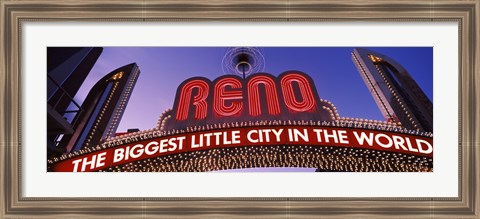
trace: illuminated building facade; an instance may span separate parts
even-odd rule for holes
[[[413,79],[404,67],[391,58],[377,52],[360,48],[356,48],[352,53],[352,59],[366,85],[386,120],[399,123],[404,127],[411,130],[415,130],[429,132],[433,132],[433,104]]]
[[[121,172],[200,172],[235,169],[292,167],[297,168],[314,168],[319,172],[433,172],[433,135],[430,126],[420,118],[429,115],[414,107],[429,107],[414,105],[420,104],[418,94],[414,94],[416,84],[399,64],[387,57],[372,51],[358,49],[354,51],[353,58],[367,84],[372,86],[371,91],[385,116],[385,120],[379,121],[360,118],[341,117],[332,102],[320,98],[312,78],[306,73],[293,70],[284,72],[277,76],[256,71],[249,74],[248,70],[252,64],[247,62],[253,58],[245,58],[246,49],[239,48],[229,56],[233,61],[228,63],[229,69],[238,75],[230,73],[214,79],[197,76],[189,78],[179,84],[173,106],[162,113],[155,128],[144,130],[130,130],[126,133],[115,133],[116,126],[129,96],[129,91],[122,91],[133,87],[139,72],[134,64],[115,70],[97,83],[82,106],[86,109],[88,114],[79,118],[79,132],[65,140],[65,146],[71,152],[48,160],[48,170],[56,172],[88,172],[92,171]],[[131,85],[119,85],[117,89],[123,90],[115,93],[115,83],[120,80]]]
[[[66,152],[61,148],[56,146],[57,139],[64,134],[71,134],[75,131],[71,120],[66,119],[66,117],[72,117],[82,111],[81,107],[73,99],[82,84],[102,52],[104,48],[96,47],[47,47],[47,106],[48,134],[47,139],[48,151],[48,155],[57,155]],[[69,105],[72,108],[68,109]]]
[[[67,152],[72,152],[98,145],[104,139],[115,136],[116,131],[140,72],[138,66],[134,63],[119,68],[111,72],[98,81],[92,88],[86,98],[81,107],[84,111],[73,118],[75,133],[68,135],[64,135],[59,143],[59,147],[66,148]]]

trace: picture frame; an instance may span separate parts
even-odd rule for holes
[[[464,1],[448,0],[439,2],[423,1],[391,1],[387,2],[370,0],[366,1],[308,1],[280,2],[271,0],[234,2],[226,1],[131,1],[88,1],[60,2],[44,0],[36,1],[9,1],[5,0],[1,2],[1,21],[0,86],[2,92],[0,96],[0,104],[2,108],[0,116],[0,148],[1,210],[1,216],[5,218],[58,217],[120,217],[124,218],[151,217],[168,217],[209,218],[214,217],[255,218],[344,217],[447,217],[476,218],[480,216],[479,207],[479,134],[475,131],[480,123],[477,104],[480,100],[479,92],[475,87],[480,82],[476,74],[479,69],[479,12],[480,2],[476,0]],[[459,29],[459,136],[459,196],[453,198],[421,197],[409,198],[387,197],[359,197],[343,198],[317,197],[293,198],[262,197],[250,198],[246,197],[188,198],[173,197],[167,198],[151,198],[141,197],[129,198],[111,197],[107,198],[55,197],[22,197],[21,155],[22,151],[22,83],[21,79],[22,69],[21,53],[22,49],[21,31],[24,23],[37,21],[108,22],[123,22],[127,21],[146,22],[213,22],[243,22],[247,21],[298,22],[355,22],[359,21],[374,22],[440,22],[444,21],[457,22]]]

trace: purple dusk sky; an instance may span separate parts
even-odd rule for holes
[[[164,110],[173,106],[177,86],[183,81],[193,76],[203,76],[212,80],[224,74],[221,64],[228,47],[104,47],[103,52],[75,97],[76,101],[82,103],[89,90],[100,78],[119,67],[134,62],[138,64],[141,72],[120,124],[116,132],[123,132],[130,128],[138,128],[142,130],[154,128],[160,115]],[[276,75],[288,70],[297,70],[309,74],[314,80],[320,98],[331,101],[338,109],[340,116],[384,120],[379,110],[353,63],[351,59],[351,53],[354,47],[263,47],[265,62],[265,72]],[[372,47],[367,48],[389,56],[397,61],[405,67],[430,99],[433,100],[433,47]]]

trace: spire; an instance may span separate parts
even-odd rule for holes
[[[265,59],[263,53],[260,48],[252,47],[234,47],[227,49],[222,61],[222,69],[225,74],[237,74],[241,75],[244,79],[250,74],[254,73],[263,72],[265,69]]]

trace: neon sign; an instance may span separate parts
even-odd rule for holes
[[[313,167],[327,170],[344,171],[403,171],[416,172],[433,170],[433,137],[427,133],[420,133],[404,129],[393,123],[368,121],[361,119],[348,119],[339,117],[331,102],[320,99],[312,79],[306,74],[296,71],[287,71],[277,77],[264,73],[257,73],[244,79],[233,75],[222,76],[212,81],[203,77],[196,77],[185,80],[178,88],[173,109],[161,115],[162,126],[156,129],[137,132],[125,137],[121,136],[106,141],[94,148],[88,148],[49,162],[49,170],[59,172],[110,171],[153,171],[182,172],[264,167]]]
[[[211,82],[208,78],[198,77],[191,78],[185,81],[178,87],[172,117],[176,120],[169,122],[168,128],[181,128],[194,124],[205,124],[213,122],[218,122],[243,121],[251,119],[287,119],[292,116],[306,118],[314,118],[324,121],[330,121],[334,120],[329,112],[324,108],[333,108],[329,104],[321,102],[312,79],[308,75],[298,71],[289,71],[281,74],[277,77],[264,73],[260,73],[247,77],[245,80],[240,77],[231,75],[222,76]]]

